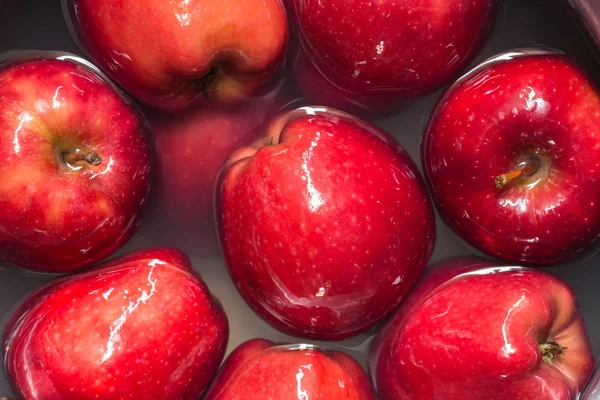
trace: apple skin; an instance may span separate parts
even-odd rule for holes
[[[92,0],[64,0],[63,5],[72,33],[95,63],[137,99],[155,107],[170,110],[183,108],[198,96],[222,102],[236,102],[252,94],[276,72],[284,60],[289,36],[287,15],[281,0],[193,0],[182,2],[165,2],[161,0],[106,0],[99,3]]]
[[[361,109],[374,113],[385,111],[398,102],[405,103],[439,88],[462,70],[474,57],[487,39],[495,18],[497,6],[497,0],[387,0],[367,2],[360,0],[335,0],[325,1],[287,0],[288,9],[300,42],[299,51],[293,71],[300,87],[312,102],[353,111]]]
[[[252,148],[243,149],[233,154],[222,175],[217,204],[217,216],[222,249],[233,281],[246,301],[266,321],[287,334],[324,340],[339,340],[366,331],[394,309],[421,274],[431,255],[435,239],[434,214],[423,182],[416,167],[408,155],[388,134],[365,122],[338,111],[321,108],[305,107],[285,114],[273,122],[264,140]]]
[[[464,258],[447,260],[432,268],[426,273],[392,318],[374,339],[369,357],[370,370],[380,400],[434,400],[568,400],[576,398],[593,370],[594,358],[574,294],[565,282],[554,276],[535,269],[498,265],[485,260]],[[548,340],[553,340],[564,348],[563,353],[555,356],[551,363],[544,361],[540,346]]]
[[[597,173],[600,156],[600,97],[596,87],[580,68],[562,54],[531,50],[517,50],[493,58],[458,81],[442,98],[432,116],[424,137],[422,149],[423,166],[440,214],[451,228],[470,245],[483,252],[498,258],[522,264],[537,265],[550,265],[569,261],[590,247],[600,233],[600,180]],[[528,160],[540,163],[539,169],[530,176],[516,179],[500,189],[495,186],[496,177],[516,170],[520,163]]]
[[[27,269],[43,272],[68,272],[94,264],[118,250],[136,231],[147,202],[153,178],[154,152],[148,139],[149,128],[142,114],[91,65],[73,56],[42,53],[37,56],[27,56],[0,64],[0,160],[0,246],[0,260]],[[76,150],[97,152],[103,160],[98,166],[84,162],[65,163],[60,154]]]
[[[156,399],[157,392],[163,400],[196,400],[208,385],[223,358],[228,338],[227,318],[219,303],[211,294],[201,278],[194,273],[186,256],[179,251],[168,249],[151,249],[129,254],[88,272],[55,281],[32,295],[14,313],[4,333],[4,345],[7,374],[19,399],[27,400]]]
[[[257,400],[276,399],[345,400],[375,400],[375,396],[367,376],[358,363],[348,355],[337,351],[322,350],[310,345],[278,345],[265,339],[254,339],[244,343],[235,349],[225,362],[205,400]]]

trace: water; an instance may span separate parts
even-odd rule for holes
[[[211,212],[185,216],[170,214],[174,211],[159,200],[155,201],[140,231],[120,253],[149,247],[166,246],[179,248],[189,255],[196,270],[201,274],[213,293],[221,300],[229,318],[231,328],[228,352],[247,339],[261,337],[280,342],[302,342],[276,331],[256,316],[240,297],[229,278],[215,239]],[[541,45],[558,49],[573,57],[588,70],[595,80],[600,82],[600,68],[583,35],[562,6],[557,0],[509,0],[502,2],[497,22],[491,38],[473,64],[500,52],[514,48]],[[61,50],[81,54],[71,38],[64,20],[59,0],[14,0],[0,19],[0,51],[23,49]],[[600,281],[600,268],[596,268],[600,255],[586,257],[570,265],[560,266],[552,270],[570,283],[578,296],[596,354],[600,355],[600,317],[595,307],[600,300],[600,293],[595,285]],[[440,95],[439,91],[416,102],[397,114],[373,121],[394,135],[416,161],[420,161],[420,140],[426,120]],[[33,276],[7,269],[0,271],[0,318],[6,318],[16,303],[32,290],[40,286],[48,277]],[[437,242],[432,262],[451,256],[472,254],[472,250],[466,247],[438,220]],[[370,336],[365,334],[345,341],[327,345],[342,348],[365,366],[366,351]],[[288,95],[273,108],[289,102],[297,106],[305,104],[290,87],[282,90]],[[215,146],[223,153],[229,145],[214,137],[206,137],[206,143],[199,143],[200,148]],[[0,379],[0,396],[10,394],[8,383],[2,375]],[[241,126],[248,122],[242,119],[237,123]],[[210,185],[206,184],[206,192],[210,192]],[[169,124],[163,117],[161,123]],[[250,110],[247,115],[256,115]]]

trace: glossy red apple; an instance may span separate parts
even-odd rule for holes
[[[386,133],[365,122],[338,111],[306,107],[284,115],[273,123],[263,141],[254,148],[243,149],[236,153],[223,173],[217,213],[222,248],[233,280],[244,298],[260,316],[277,328],[288,334],[326,340],[342,339],[365,331],[378,322],[398,304],[420,275],[432,253],[435,230],[432,208],[418,170],[406,152]]]
[[[201,278],[194,273],[186,256],[179,251],[167,249],[153,249],[130,254],[91,271],[56,281],[32,295],[13,315],[4,334],[6,371],[18,398],[24,400],[44,400],[131,399],[196,400],[210,382],[224,355],[228,337],[227,319],[218,301],[212,296]]]
[[[282,399],[317,400],[376,400],[367,376],[358,363],[348,355],[337,351],[326,351],[311,345],[302,344],[294,345],[276,345],[270,341],[262,339],[255,339],[243,343],[229,356],[204,400],[235,400],[239,399],[252,400]]]
[[[199,96],[212,100],[236,101],[253,93],[275,73],[284,59],[288,40],[287,16],[281,0],[188,0],[180,2],[121,0],[105,0],[100,3],[92,0],[65,0],[65,14],[69,17],[73,34],[96,64],[139,100],[156,107],[167,109],[181,109]]]
[[[83,60],[67,54],[41,53],[0,63],[0,176],[0,260],[28,269],[47,272],[67,272],[96,263],[119,249],[135,232],[149,194],[154,155],[148,139],[148,126],[142,114],[90,64]]]
[[[424,168],[440,213],[453,230],[468,243],[484,253],[513,262],[544,265],[568,261],[588,248],[600,233],[600,181],[598,174],[600,155],[600,97],[596,87],[579,67],[565,55],[531,50],[520,50],[501,55],[486,62],[457,82],[440,101],[432,117],[423,142],[423,156]]]
[[[452,259],[435,267],[425,275],[391,319],[374,340],[369,361],[379,400],[413,399],[428,400],[570,400],[577,397],[593,369],[594,359],[574,294],[565,282],[556,277],[538,270],[519,267],[497,265],[480,259]]]
[[[366,2],[362,0],[332,0],[326,1],[286,0],[298,35],[300,52],[293,71],[300,87],[313,102],[345,109],[365,109],[376,113],[389,108],[394,102],[404,102],[431,91],[443,85],[464,68],[475,56],[487,37],[495,18],[496,0],[383,0]]]

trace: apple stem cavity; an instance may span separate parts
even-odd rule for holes
[[[568,347],[564,347],[557,343],[551,340],[546,341],[546,342],[539,345],[542,353],[543,361],[548,362],[546,363],[552,364],[553,360],[558,356],[563,353],[563,351]]]
[[[78,162],[85,161],[91,165],[94,166],[100,165],[103,159],[94,151],[86,153],[68,152],[62,153],[62,157],[65,163],[72,164]],[[0,398],[0,400],[5,400],[3,399]]]
[[[205,98],[210,100],[212,98],[212,94],[215,90],[215,82],[219,71],[217,67],[212,67],[206,75],[199,79],[194,82],[196,86],[200,92],[201,96]]]
[[[518,165],[517,169],[511,172],[500,175],[495,178],[495,184],[497,189],[502,189],[512,182],[518,179],[530,176],[537,172],[541,164],[538,158],[529,158]]]

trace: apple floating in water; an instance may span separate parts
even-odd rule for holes
[[[498,265],[483,259],[450,259],[428,271],[372,343],[369,363],[379,400],[413,399],[426,400],[562,400],[575,399],[582,390],[594,367],[594,358],[574,294],[565,282],[547,273],[528,268]]]
[[[265,339],[254,339],[244,343],[234,350],[225,362],[204,400],[238,400],[292,399],[307,400],[375,400],[375,396],[368,378],[358,363],[349,356],[338,351],[324,350],[312,345],[303,344],[291,345],[278,345]]]
[[[237,102],[251,95],[275,74],[284,60],[289,36],[287,15],[281,0],[190,0],[182,2],[168,2],[156,0],[104,0],[100,2],[89,0],[64,0],[63,5],[73,35],[97,65],[136,98],[152,106],[169,110],[182,109],[199,96],[221,102]]]
[[[590,247],[600,233],[600,181],[598,174],[600,163],[600,98],[597,88],[580,67],[562,53],[524,49],[502,54],[483,63],[454,84],[442,98],[432,116],[423,141],[423,165],[440,214],[452,229],[470,245],[483,252],[498,258],[522,264],[547,265],[569,261]]]
[[[431,255],[435,239],[435,222],[431,203],[417,168],[409,156],[391,136],[366,122],[336,110],[314,107],[305,107],[282,115],[273,122],[262,141],[234,153],[223,171],[217,203],[217,217],[222,248],[233,281],[247,302],[259,315],[278,329],[292,335],[327,340],[340,340],[368,330],[395,308],[422,273]]]
[[[55,281],[31,295],[13,314],[4,333],[3,346],[6,371],[17,398],[24,400],[115,400],[120,399],[155,400],[157,395],[164,400],[197,400],[211,381],[223,358],[228,338],[227,318],[219,303],[211,294],[201,278],[194,273],[186,256],[179,251],[167,249],[152,249],[129,254],[88,272]]]
[[[325,1],[287,0],[288,9],[295,26],[299,43],[297,55],[294,61],[293,72],[299,86],[311,101],[349,111],[366,110],[371,113],[387,112],[395,103],[403,103],[439,88],[461,71],[475,56],[489,35],[496,14],[497,0],[383,0],[366,2],[362,0],[331,0]]]
[[[154,153],[148,140],[149,128],[144,118],[134,105],[100,74],[98,70],[83,59],[63,53],[27,53],[0,63],[0,201],[0,260],[27,269],[44,272],[69,272],[94,264],[118,250],[135,233],[148,198],[154,164]]]

